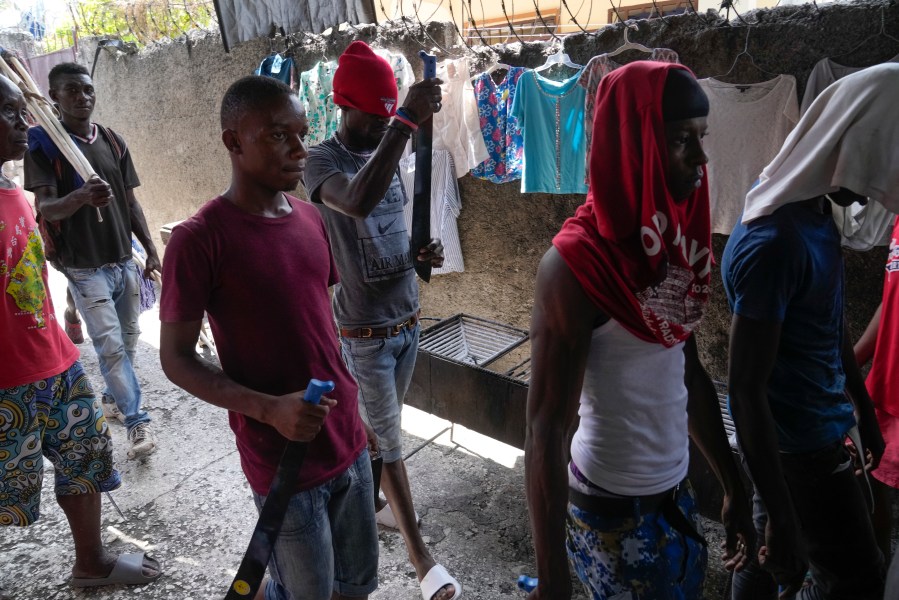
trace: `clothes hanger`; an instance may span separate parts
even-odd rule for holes
[[[626,23],[623,32],[624,43],[622,45],[610,52],[606,53],[606,57],[611,57],[626,51],[633,50],[651,54],[655,51],[641,44],[629,41],[628,36],[628,30],[632,27],[635,31],[639,31],[637,25],[632,23]]]
[[[734,70],[741,57],[746,56],[750,63],[750,65],[760,72],[768,76],[775,77],[780,76],[778,74],[767,71],[756,64],[752,55],[748,50],[750,34],[752,29],[752,26],[747,26],[745,42],[743,50],[736,56],[729,70],[725,73],[721,75],[716,75],[712,78],[719,80],[730,75]]]
[[[885,37],[895,42],[899,43],[899,38],[896,37],[890,34],[885,31],[885,17],[884,8],[881,6],[881,25],[879,31],[870,35],[863,40],[849,51],[827,57],[831,59],[842,57],[852,54],[861,48],[871,40],[880,37]]]
[[[506,70],[507,72],[511,71],[511,66],[505,63],[500,62],[496,62],[489,67],[485,70],[471,78],[472,83],[473,82],[480,77],[484,75],[490,75],[499,70]]]
[[[572,62],[568,54],[564,52],[564,49],[560,43],[559,49],[556,53],[548,55],[544,64],[532,70],[538,72],[546,70],[557,65],[565,66],[574,69],[579,70],[583,68],[583,66]]]
[[[269,56],[280,54],[275,49],[275,41],[279,33],[284,41],[285,45],[285,52],[289,51],[289,41],[286,35],[285,29],[283,27],[279,27],[272,23],[269,36],[269,50],[270,48]]]

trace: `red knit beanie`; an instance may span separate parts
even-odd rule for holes
[[[397,103],[398,91],[394,72],[386,60],[376,55],[366,43],[361,41],[353,41],[338,59],[338,66],[333,79],[333,94],[335,104],[356,109],[366,113],[389,117],[394,115]]]

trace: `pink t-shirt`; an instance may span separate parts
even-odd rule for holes
[[[48,285],[48,271],[44,255],[42,241],[30,205],[20,188],[0,190],[0,297],[0,349],[0,389],[11,388],[42,380],[66,371],[79,358],[79,351],[71,342],[57,322]]]
[[[344,472],[364,448],[366,439],[357,404],[357,386],[341,357],[327,289],[339,280],[325,228],[318,211],[309,204],[288,196],[293,212],[277,219],[248,214],[221,197],[209,201],[194,216],[175,227],[165,252],[160,317],[163,322],[199,321],[206,311],[224,372],[237,383],[266,394],[281,395],[305,389],[311,378],[334,381],[336,388],[328,396],[338,401],[316,438],[311,442],[299,475],[297,492],[317,486]],[[243,470],[254,492],[267,495],[287,440],[272,427],[238,413],[229,412],[230,425],[235,434]]]
[[[877,408],[899,418],[899,342],[899,219],[897,219],[893,230],[889,255],[886,263],[881,317],[873,361],[866,383],[870,395]]]

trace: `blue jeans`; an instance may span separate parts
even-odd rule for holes
[[[333,591],[346,596],[365,596],[377,589],[378,550],[378,538],[374,512],[373,482],[368,451],[364,449],[355,462],[341,475],[313,489],[301,492],[292,497],[269,564],[270,580],[265,591],[265,600],[330,600]],[[253,493],[257,509],[260,510],[266,498]]]
[[[140,310],[140,274],[134,261],[129,259],[120,263],[112,263],[96,268],[75,269],[67,268],[68,285],[77,309],[81,315],[98,357],[100,369],[107,387],[107,393],[114,399],[117,406],[126,418],[125,424],[129,431],[137,424],[150,421],[149,415],[141,409],[141,393],[134,369],[135,352],[140,333],[138,321]]]
[[[881,600],[884,583],[884,559],[876,543],[867,504],[844,445],[838,443],[810,453],[780,455],[785,477],[808,550],[812,584],[802,589],[796,598],[800,600]],[[734,575],[732,600],[773,600],[777,598],[777,587],[772,576],[760,568],[756,552],[749,565]],[[767,511],[756,490],[753,496],[753,514],[757,538],[756,548],[764,544]]]
[[[420,325],[416,324],[413,328],[403,328],[397,336],[386,338],[340,338],[343,358],[359,387],[358,398],[361,417],[378,435],[380,454],[386,464],[402,459],[401,414],[404,398],[412,379],[418,348]]]

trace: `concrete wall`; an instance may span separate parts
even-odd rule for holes
[[[136,55],[101,54],[95,73],[98,101],[97,120],[115,129],[127,139],[143,184],[138,193],[154,232],[165,223],[185,218],[229,184],[229,160],[219,140],[218,108],[221,95],[232,81],[251,72],[269,49],[268,39],[242,44],[226,55],[217,36],[211,34],[152,47]],[[580,196],[521,195],[518,184],[494,185],[465,176],[460,182],[464,206],[459,225],[467,272],[438,277],[422,288],[423,311],[430,316],[448,316],[462,311],[527,328],[537,263],[562,223],[584,199]],[[760,23],[751,31],[750,50],[757,64],[768,71],[796,75],[801,96],[810,69],[820,58],[843,54],[880,29],[882,9],[887,32],[899,36],[899,6],[894,2],[870,2],[847,5],[784,7],[743,15],[748,21]],[[737,22],[728,23],[713,14],[676,16],[663,21],[641,22],[631,38],[652,47],[670,47],[701,77],[727,72],[744,43],[746,30]],[[452,27],[432,24],[426,29],[431,38],[424,38],[417,26],[347,28],[322,38],[305,37],[298,39],[296,53],[300,69],[307,69],[324,56],[336,57],[351,40],[359,38],[415,57],[420,47],[451,46]],[[879,301],[884,250],[847,255],[850,317],[858,334]],[[717,271],[712,274],[716,287],[709,315],[698,335],[710,373],[719,380],[725,376],[726,343],[729,318]],[[597,35],[568,36],[564,44],[573,61],[585,64],[593,55],[613,49],[622,43],[620,26],[603,28]],[[899,54],[899,44],[879,36],[839,61],[852,65],[869,65]],[[495,48],[503,63],[534,67],[544,62],[542,43]],[[731,80],[760,81],[769,78],[740,61]],[[86,43],[81,56],[89,66],[94,49]],[[726,238],[716,235],[715,248],[719,257]],[[489,62],[490,50],[481,55],[483,63]]]

